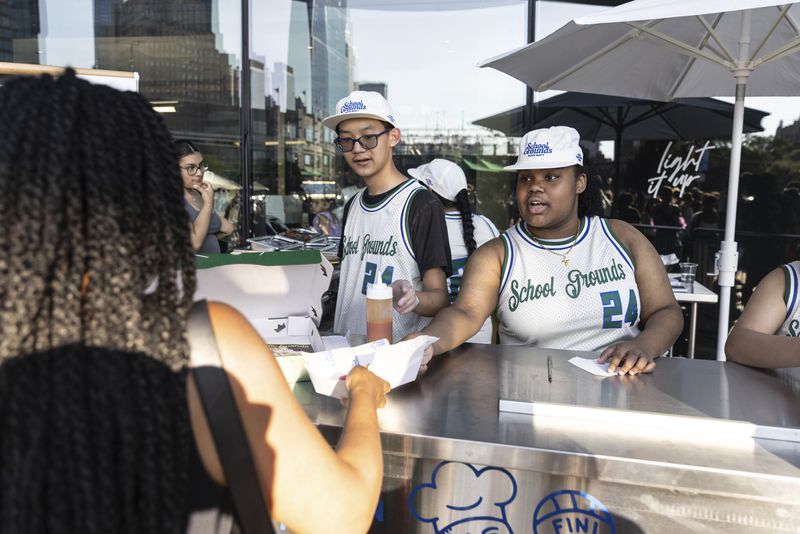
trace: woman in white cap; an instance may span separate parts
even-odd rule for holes
[[[452,262],[452,274],[447,280],[451,303],[455,301],[460,288],[464,269],[468,259],[477,248],[500,235],[494,224],[483,215],[473,214],[468,195],[466,178],[462,169],[455,162],[437,158],[426,164],[408,171],[410,175],[418,180],[435,194],[444,207]],[[492,342],[492,318],[487,318],[481,328],[468,342],[488,344]]]
[[[501,236],[476,251],[467,264],[459,296],[455,304],[441,311],[423,332],[440,338],[432,351],[438,354],[458,346],[475,333],[493,311],[497,311],[501,344],[601,352],[600,362],[609,362],[609,370],[631,375],[652,371],[657,357],[665,353],[677,338],[683,327],[682,313],[674,297],[664,268],[656,251],[644,236],[627,223],[593,216],[600,213],[599,184],[590,181],[584,167],[578,132],[572,128],[561,126],[531,131],[522,138],[517,163],[505,169],[517,171],[517,197],[521,221]]]

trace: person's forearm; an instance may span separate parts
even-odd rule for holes
[[[192,228],[192,232],[191,239],[193,248],[195,252],[199,251],[202,247],[204,241],[208,232],[212,211],[210,204],[204,204],[199,211],[197,216],[191,226]]]
[[[652,314],[648,319],[641,334],[637,338],[637,340],[647,352],[655,357],[662,355],[673,345],[682,331],[683,327],[683,314],[679,306],[675,305],[664,308]]]
[[[220,230],[217,235],[221,238],[229,235],[233,232],[234,228],[231,222],[228,221],[225,217],[219,216],[220,221],[221,225],[220,226]]]
[[[419,299],[419,303],[413,310],[416,314],[427,317],[433,317],[441,310],[450,304],[448,292],[444,289],[436,289],[432,290],[417,291],[416,295]]]
[[[800,367],[800,339],[794,337],[767,334],[736,326],[729,336],[725,346],[725,352],[728,360],[755,367],[770,368],[777,368]]]
[[[476,333],[482,325],[484,321],[477,321],[466,312],[454,306],[451,306],[440,311],[431,323],[422,330],[422,334],[438,337],[439,339],[433,346],[434,354],[441,354],[459,346]]]
[[[373,510],[379,498],[383,469],[381,445],[376,410],[373,400],[368,394],[359,390],[350,390],[349,395],[349,406],[342,435],[336,450],[338,457],[350,467],[359,480],[367,500]],[[354,528],[353,532],[364,530],[369,527],[368,523],[364,529]]]

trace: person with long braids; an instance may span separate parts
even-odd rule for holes
[[[180,139],[173,142],[173,150],[180,169],[183,188],[184,206],[189,217],[192,247],[197,254],[220,253],[220,246],[218,240],[230,235],[234,229],[231,223],[223,217],[215,213],[213,204],[214,190],[211,184],[203,181],[204,174],[209,169],[198,147],[191,141]]]
[[[216,532],[231,531],[232,499],[198,388],[199,369],[191,369],[186,325],[196,283],[195,262],[182,201],[182,187],[164,122],[141,95],[87,83],[70,70],[60,77],[16,78],[0,87],[0,208],[5,226],[0,238],[0,531],[6,534],[69,533],[192,533],[201,517],[215,519]],[[224,304],[210,303],[207,312],[231,391],[228,397],[239,415],[253,461],[256,481],[274,518],[295,532],[367,532],[378,500],[383,471],[376,408],[383,405],[388,385],[361,366],[348,375],[349,407],[340,444],[335,452],[305,415],[290,390],[270,350],[240,313]]]
[[[460,288],[464,269],[469,257],[481,245],[500,235],[495,225],[485,216],[473,213],[468,194],[466,177],[463,170],[455,162],[438,158],[428,163],[409,170],[409,174],[432,191],[444,207],[448,238],[451,252],[451,276],[447,278],[447,282],[451,303],[455,302]],[[488,317],[477,333],[466,342],[488,344],[492,343],[492,320]]]
[[[528,132],[521,140],[517,163],[505,168],[517,172],[516,196],[522,220],[501,236],[478,249],[468,261],[459,295],[454,305],[442,310],[422,332],[441,338],[426,354],[425,369],[431,355],[445,352],[459,345],[477,332],[488,316],[496,309],[501,344],[600,352],[600,362],[609,362],[609,370],[631,375],[652,371],[657,357],[665,353],[677,338],[683,328],[683,316],[673,294],[663,265],[656,251],[644,236],[626,222],[598,217],[602,209],[599,185],[584,168],[578,132],[571,127],[558,126]]]

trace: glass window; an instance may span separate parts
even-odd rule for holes
[[[241,27],[240,2],[235,0],[184,2],[176,0],[40,0],[36,2],[0,2],[0,61],[138,72],[139,90],[162,115],[174,137],[190,139],[199,145],[211,170],[205,179],[217,182],[218,193],[215,197],[215,210],[236,222],[238,218],[238,192],[241,175],[239,149],[240,131]],[[239,237],[235,234],[229,241],[234,244]]]
[[[355,89],[378,91],[388,98],[398,117],[403,140],[394,154],[401,172],[437,157],[446,157],[462,163],[473,184],[479,176],[462,161],[480,158],[505,164],[509,156],[506,136],[472,123],[477,119],[524,105],[524,84],[494,70],[476,68],[476,62],[525,44],[527,4],[526,0],[505,0],[426,2],[400,0],[389,3],[377,0],[269,0],[254,2],[252,18],[252,56],[264,60],[264,106],[253,112],[255,132],[262,136],[253,141],[254,176],[279,197],[304,192],[303,180],[334,180],[341,188],[359,183],[336,153],[332,141],[336,134],[321,125],[322,118],[333,113],[336,102]],[[302,160],[292,155],[299,146],[303,152]],[[485,173],[500,180],[499,172]]]

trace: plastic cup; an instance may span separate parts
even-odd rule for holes
[[[366,320],[367,342],[371,342],[386,338],[391,343],[393,342],[392,335],[392,290],[391,286],[384,284],[371,284],[367,286],[367,298],[366,303],[367,307]]]
[[[679,264],[680,270],[680,281],[684,283],[693,283],[695,280],[698,264],[689,262],[683,262]]]

